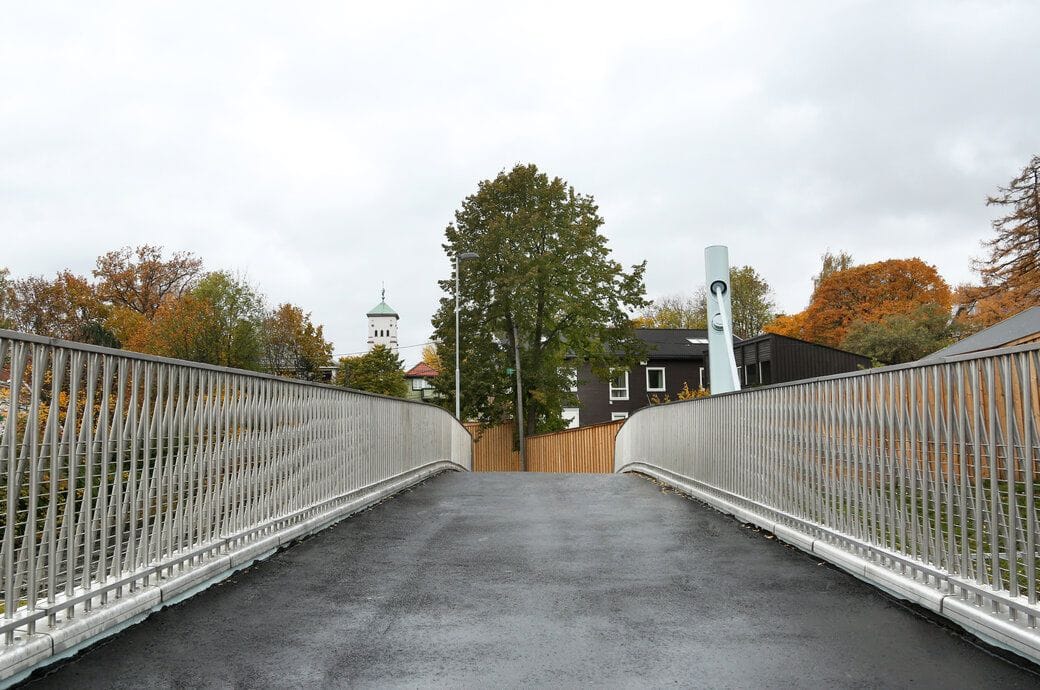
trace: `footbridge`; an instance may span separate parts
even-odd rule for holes
[[[434,407],[318,385],[0,331],[0,599],[0,683],[48,687],[542,686],[964,686],[1037,687],[1040,638],[1037,623],[1040,347],[1026,346],[970,357],[786,384],[645,409],[629,418],[616,437],[615,474],[472,473],[471,437],[451,415]]]

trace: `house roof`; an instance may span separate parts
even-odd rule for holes
[[[399,315],[388,305],[383,301],[382,301],[367,313],[367,316],[390,316],[399,317]]]
[[[919,361],[930,361],[952,356],[964,354],[1002,347],[1036,334],[1040,334],[1040,307],[1032,307],[960,341],[924,357]]]
[[[650,347],[650,357],[705,357],[708,351],[708,331],[704,329],[658,328],[636,328],[635,332],[636,336]]]
[[[407,371],[404,375],[407,378],[429,378],[436,377],[439,373],[438,371],[424,362],[420,362]]]

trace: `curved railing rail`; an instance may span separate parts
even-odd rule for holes
[[[889,590],[936,610],[984,637],[1040,662],[1038,579],[1040,572],[1040,448],[1039,348],[1029,345],[991,353],[816,379],[647,408],[632,415],[616,438],[615,471],[641,471],[686,491],[743,520],[757,524]]]
[[[471,469],[471,437],[450,414],[433,406],[264,375],[0,331],[0,679],[85,639],[76,620],[93,629],[116,623],[197,585],[443,468]]]

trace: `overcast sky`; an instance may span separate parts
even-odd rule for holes
[[[715,2],[698,3],[510,3],[354,3],[334,2],[5,3],[0,12],[0,259],[17,277],[69,269],[88,275],[99,253],[145,242],[200,255],[208,268],[243,272],[273,304],[290,301],[313,313],[341,354],[365,349],[366,311],[376,304],[384,281],[389,304],[399,312],[401,345],[426,342],[439,293],[435,281],[451,272],[441,247],[444,227],[479,181],[527,161],[597,199],[615,257],[627,266],[646,259],[649,296],[692,291],[703,279],[703,247],[726,243],[733,265],[751,264],[770,282],[783,312],[804,308],[821,252],[844,249],[859,262],[916,256],[936,265],[951,285],[971,279],[969,262],[990,230],[985,198],[1016,175],[1040,146],[1040,2],[837,2]],[[416,348],[401,351],[410,365],[420,356]]]

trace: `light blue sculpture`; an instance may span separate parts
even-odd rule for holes
[[[713,245],[705,248],[705,270],[707,290],[707,302],[710,380],[710,389],[712,394],[740,391],[740,382],[733,351],[732,318],[730,280],[728,257],[728,247],[719,245]]]

